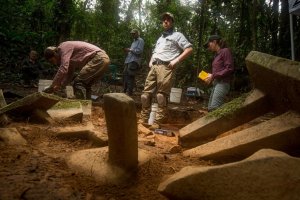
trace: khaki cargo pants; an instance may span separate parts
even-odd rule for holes
[[[155,121],[156,123],[160,123],[164,122],[167,118],[167,99],[170,93],[173,82],[173,78],[175,71],[176,70],[172,70],[165,65],[153,65],[150,70],[146,79],[145,85],[141,99],[142,104],[141,119],[144,121],[148,121],[151,110],[152,98],[155,94],[156,92],[156,99],[158,104],[158,108],[156,114]]]
[[[85,90],[85,94],[81,94],[84,96],[75,97],[82,99],[90,99],[91,93],[91,87],[98,79],[104,75],[104,74],[108,69],[108,65],[110,64],[110,60],[107,54],[103,51],[98,51],[95,55],[80,71],[78,75],[74,80],[73,86],[74,88],[75,95],[79,93],[80,94],[82,90]]]

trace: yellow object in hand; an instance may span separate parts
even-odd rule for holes
[[[199,74],[198,76],[201,80],[205,80],[209,75],[208,73],[202,70]]]

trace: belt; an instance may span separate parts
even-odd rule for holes
[[[168,65],[170,62],[163,61],[158,59],[157,59],[151,63],[154,65]]]

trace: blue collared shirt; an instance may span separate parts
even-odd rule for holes
[[[163,34],[158,40],[157,40],[155,48],[153,52],[153,59],[159,59],[163,61],[167,62],[171,61],[177,57],[187,48],[192,47],[192,45],[181,32],[171,32],[171,33],[164,36]]]
[[[130,53],[129,51],[125,60],[125,64],[127,64],[134,61],[134,62],[138,62],[136,63],[141,64],[141,57],[144,47],[144,40],[140,37],[133,41],[130,48],[131,49]]]

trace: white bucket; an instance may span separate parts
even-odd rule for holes
[[[148,120],[148,124],[151,125],[153,124],[156,117],[156,112],[158,108],[158,104],[157,103],[153,103],[151,107],[151,112]]]
[[[66,90],[65,88],[67,98],[74,98],[75,96],[74,95],[74,91],[72,86],[66,86]]]
[[[40,79],[38,85],[38,92],[42,92],[45,88],[49,87],[52,83],[52,80],[46,80]]]
[[[181,88],[171,88],[170,98],[170,102],[176,103],[180,103],[181,100],[182,90]]]

